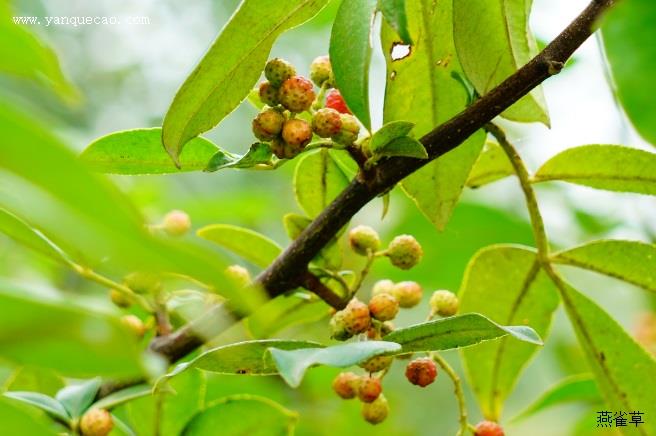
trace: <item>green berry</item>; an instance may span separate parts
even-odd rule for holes
[[[389,245],[386,254],[389,258],[391,263],[398,268],[406,270],[412,268],[420,261],[423,256],[423,251],[421,246],[413,236],[409,235],[401,235],[396,237],[395,237]]]
[[[313,115],[312,122],[312,129],[317,135],[323,138],[329,138],[338,134],[341,130],[342,122],[340,114],[336,110],[328,108],[322,108]]]
[[[182,211],[178,210],[173,210],[166,214],[163,220],[163,228],[166,233],[171,236],[181,236],[188,232],[191,227],[191,222],[190,218],[188,214]]]
[[[329,324],[331,331],[331,338],[336,339],[334,340],[344,341],[352,337],[354,335],[346,327],[345,315],[344,311],[337,311],[332,317]]]
[[[264,110],[257,115],[252,122],[252,131],[257,138],[262,141],[269,141],[277,137],[281,133],[285,119],[284,115],[277,110],[269,108]]]
[[[431,315],[437,315],[445,317],[456,315],[459,305],[459,299],[455,294],[447,290],[439,290],[432,293],[430,300]]]
[[[417,358],[407,364],[405,374],[406,378],[413,384],[421,387],[425,387],[434,382],[437,375],[437,367],[433,360],[429,358]]]
[[[474,433],[475,436],[504,436],[505,434],[503,428],[497,423],[490,421],[481,421],[476,425]]]
[[[388,321],[395,318],[399,310],[399,303],[396,297],[388,293],[380,293],[372,297],[368,306],[372,317],[380,321]]]
[[[295,150],[302,151],[305,146],[312,140],[312,130],[308,122],[304,120],[296,118],[294,118],[285,122],[282,128],[282,137],[285,142]]]
[[[394,282],[388,279],[384,279],[376,282],[373,286],[372,291],[372,295],[377,295],[383,293],[392,293],[394,288]]]
[[[279,95],[279,88],[275,87],[269,82],[264,82],[260,83],[259,90],[259,95],[261,102],[269,106],[273,107],[279,105],[278,93]]]
[[[239,265],[231,265],[226,268],[224,272],[228,279],[232,281],[236,286],[242,288],[246,287],[250,284],[252,280],[249,271],[245,268]]]
[[[111,289],[110,294],[110,300],[117,306],[121,308],[126,308],[130,307],[132,303],[131,299],[127,297],[124,293],[115,289]]]
[[[294,76],[284,81],[281,86],[279,92],[279,100],[282,105],[291,112],[298,113],[308,110],[312,104],[315,98],[315,94],[312,82],[301,76]]]
[[[370,403],[374,401],[378,398],[382,391],[382,387],[380,379],[376,377],[364,377],[360,378],[357,391],[358,397],[362,402],[366,403]]]
[[[357,395],[358,388],[360,381],[360,377],[355,374],[351,372],[342,372],[333,380],[332,387],[336,394],[343,399],[354,399]]]
[[[376,252],[380,247],[380,241],[378,233],[372,228],[368,226],[360,225],[353,228],[349,233],[348,237],[351,248],[358,254],[362,255],[366,255],[370,252]]]
[[[342,123],[341,131],[332,137],[333,141],[345,146],[349,146],[353,144],[357,139],[360,131],[360,126],[357,120],[354,116],[347,114],[341,114],[340,116]]]
[[[158,276],[152,273],[142,272],[135,272],[127,275],[124,279],[124,284],[136,293],[142,294],[155,293],[163,288]]]
[[[334,86],[334,80],[333,73],[330,60],[328,56],[319,56],[313,60],[310,66],[310,78],[316,85],[320,87],[326,82],[329,87]]]
[[[362,406],[361,412],[364,419],[371,424],[378,424],[384,421],[388,415],[389,411],[389,406],[384,394],[380,394],[376,400],[370,403],[364,403]]]
[[[399,302],[400,307],[405,308],[410,308],[415,306],[420,303],[422,299],[423,291],[420,285],[413,281],[404,281],[396,284],[393,290],[393,294]]]
[[[279,58],[275,58],[268,61],[265,67],[264,74],[268,81],[275,87],[280,87],[284,81],[296,75],[296,69],[288,62]]]
[[[393,356],[375,356],[360,364],[359,366],[371,373],[379,372],[389,367],[393,360]]]
[[[80,430],[83,436],[105,436],[109,434],[114,426],[112,416],[107,410],[103,409],[94,408],[87,411],[82,417],[80,421]]]
[[[126,315],[121,317],[121,321],[133,334],[139,338],[143,337],[147,329],[145,325],[141,319],[134,315]]]

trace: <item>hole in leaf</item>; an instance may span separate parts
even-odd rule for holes
[[[397,74],[397,73],[394,69],[390,74],[390,80],[394,80]]]
[[[397,61],[405,58],[409,56],[412,51],[412,47],[408,44],[404,44],[400,42],[395,42],[392,46],[390,54],[392,61]]]

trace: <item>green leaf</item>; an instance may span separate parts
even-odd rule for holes
[[[565,403],[577,402],[598,403],[602,402],[601,395],[593,377],[589,374],[583,374],[566,378],[550,388],[539,398],[513,419],[515,421],[527,418],[551,407]]]
[[[19,288],[0,280],[0,356],[19,364],[36,365],[57,370],[66,375],[77,377],[96,375],[132,377],[142,375],[142,368],[136,342],[119,320],[75,306],[72,301],[49,299],[41,295],[31,295],[29,290]]]
[[[537,172],[534,177],[535,182],[558,180],[605,190],[621,192],[632,192],[651,195],[656,195],[656,154],[621,146],[611,145],[587,145],[566,150],[547,161]]]
[[[467,180],[466,185],[471,188],[477,188],[514,174],[514,170],[507,156],[503,150],[498,144],[491,142],[487,142],[482,152],[479,156],[471,171]]]
[[[71,417],[68,412],[59,401],[47,395],[35,392],[29,392],[15,391],[13,392],[7,392],[3,394],[5,397],[17,400],[36,407],[57,418],[66,423],[71,422]]]
[[[0,398],[0,421],[2,424],[2,429],[5,434],[16,435],[28,435],[51,436],[56,436],[57,434],[45,420],[35,416],[24,408],[4,398]]]
[[[422,159],[429,158],[426,150],[422,143],[415,139],[407,136],[397,138],[377,149],[374,153],[375,156],[389,156],[387,157],[399,156],[412,157]]]
[[[78,384],[73,384],[64,388],[57,393],[55,398],[62,404],[72,418],[77,418],[82,416],[92,403],[101,385],[101,378],[94,378]]]
[[[109,410],[122,404],[145,396],[152,395],[152,386],[145,384],[141,384],[139,385],[133,386],[120,390],[109,395],[92,404],[90,408],[96,408]]]
[[[306,154],[299,160],[294,175],[294,190],[297,202],[310,218],[316,217],[335,198],[345,189],[350,181],[326,149],[321,149]]]
[[[282,350],[292,350],[321,347],[321,345],[315,342],[275,339],[240,342],[215,348],[207,351],[190,361],[177,365],[171,373],[167,374],[165,378],[171,378],[190,368],[194,368],[219,374],[238,375],[274,375],[278,373],[276,366],[268,350],[272,347]]]
[[[204,410],[195,415],[189,422],[182,433],[183,436],[203,436],[216,433],[219,428],[222,435],[274,436],[292,435],[298,418],[297,414],[266,398],[248,395],[237,395],[218,400],[212,403]]]
[[[189,141],[183,153],[179,156],[180,168],[178,169],[172,162],[162,145],[162,128],[143,128],[131,130],[115,132],[97,139],[87,146],[80,156],[81,160],[98,172],[129,175],[152,174],[163,174],[196,171],[205,169],[209,161],[217,152],[220,148],[208,140],[200,137]]]
[[[468,313],[461,315],[429,321],[393,331],[384,337],[385,341],[395,342],[403,346],[400,354],[454,349],[477,344],[481,342],[499,338],[509,335],[521,341],[536,345],[543,345],[539,335],[531,328],[526,326],[502,326],[478,313]]]
[[[25,391],[42,393],[50,396],[54,396],[65,385],[64,380],[61,375],[54,370],[36,366],[21,366],[13,371],[8,379],[4,381],[3,388],[7,391]]]
[[[321,300],[316,298],[312,299],[306,294],[298,292],[290,295],[281,295],[269,301],[245,320],[246,327],[253,337],[257,339],[269,338],[273,336],[278,332],[284,329],[295,325],[308,323],[317,321],[328,316],[329,312],[327,304]]]
[[[242,169],[251,168],[261,164],[266,165],[271,165],[272,152],[268,144],[259,142],[251,145],[248,152],[244,155],[233,155],[223,151],[219,151],[210,159],[205,171],[211,172],[226,168],[233,168]]]
[[[372,50],[371,41],[371,33],[377,4],[377,0],[361,0],[357,1],[343,1],[339,8],[332,27],[329,52],[336,83],[350,110],[363,124],[367,129],[371,131],[371,124],[369,104],[369,70]]]
[[[202,238],[213,242],[222,246],[258,266],[265,269],[282,251],[279,245],[265,236],[252,230],[225,224],[214,224],[202,228],[197,231],[198,236]]]
[[[324,267],[330,270],[338,270],[342,265],[343,258],[341,249],[337,237],[333,237],[320,251],[318,255],[312,261],[319,266]],[[297,238],[304,229],[311,223],[310,219],[304,216],[292,213],[288,213],[283,218],[283,224],[288,235],[292,240]]]
[[[412,39],[409,32],[407,18],[405,0],[380,0],[380,9],[386,21],[396,32],[400,37],[403,43],[408,44],[412,44]]]
[[[275,347],[270,348],[270,353],[281,376],[291,387],[298,387],[309,367],[317,365],[326,365],[334,367],[343,368],[355,365],[376,356],[400,351],[401,345],[392,342],[380,341],[361,341],[325,348],[308,348],[290,351],[283,350]]]
[[[554,254],[552,258],[554,262],[580,267],[623,280],[656,293],[656,246],[638,241],[612,240],[602,240],[589,243]]]
[[[481,96],[486,94],[515,72],[537,54],[537,45],[529,26],[529,16],[533,0],[453,0],[454,39],[458,57],[469,80]],[[502,116],[513,121],[528,122],[541,122],[548,126],[550,122],[542,91],[539,86],[504,112]]]
[[[408,0],[406,4],[410,33],[413,37],[414,45],[410,46],[408,54],[402,57],[398,55],[399,36],[389,25],[383,23],[381,37],[387,68],[387,77],[384,110],[384,123],[400,120],[416,123],[413,132],[415,137],[419,138],[464,109],[469,101],[468,91],[453,77],[463,73],[455,53],[453,38],[453,23],[451,2],[430,2],[418,0]],[[469,173],[482,147],[485,135],[480,131],[459,147],[425,166],[401,182],[402,189],[417,205],[424,215],[440,229],[444,229],[458,200]]]
[[[656,74],[656,45],[644,43],[644,36],[653,29],[653,24],[656,20],[656,5],[648,0],[633,0],[616,4],[605,14],[602,26],[603,38],[607,56],[619,99],[628,116],[640,134],[648,141],[656,146],[656,114],[654,110],[653,97],[656,93],[656,85],[653,79]]]
[[[46,256],[59,262],[66,262],[67,258],[65,254],[51,241],[45,235],[33,228],[27,223],[12,213],[0,207],[0,231],[20,243]]]
[[[281,3],[268,0],[245,0],[223,29],[209,50],[178,91],[164,119],[162,139],[166,149],[176,163],[185,144],[191,139],[215,126],[239,104],[249,93],[260,76],[272,46],[279,35],[289,29],[299,25],[313,17],[327,4],[329,0],[289,0]]]
[[[30,31],[26,25],[14,23],[12,18],[13,14],[6,2],[4,5],[0,5],[0,40],[5,41],[0,47],[0,72],[28,79],[50,88],[65,102],[71,104],[78,103],[80,99],[79,91],[75,87],[65,76],[61,68],[55,52]]]
[[[399,120],[401,121],[394,121],[387,123],[372,135],[369,144],[369,148],[372,153],[376,155],[377,151],[396,139],[407,136],[413,128],[415,124],[411,122]]]
[[[460,292],[460,310],[467,312],[473,311],[480,312],[501,323],[530,325],[543,339],[548,336],[553,315],[559,304],[558,295],[552,283],[540,268],[534,251],[517,246],[499,245],[485,248],[477,253],[470,262],[466,270]],[[486,419],[499,419],[505,400],[512,391],[523,369],[540,349],[535,346],[517,341],[504,339],[463,350],[462,354],[468,378]]]
[[[610,410],[639,411],[648,416],[656,416],[656,390],[645,380],[653,380],[656,376],[656,360],[643,348],[609,315],[592,301],[571,287],[563,284],[561,294],[568,315],[602,394]],[[656,434],[656,420],[646,420],[637,430],[640,434],[649,435]]]

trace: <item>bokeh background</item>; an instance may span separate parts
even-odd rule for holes
[[[29,26],[57,51],[64,70],[84,97],[78,105],[68,106],[43,89],[26,82],[0,78],[0,97],[25,108],[59,135],[74,150],[80,151],[94,139],[117,130],[159,126],[174,94],[236,8],[239,0],[14,0],[16,15],[39,16],[148,16],[150,24],[66,26]],[[479,248],[495,243],[533,244],[519,184],[512,177],[476,190],[466,190],[447,229],[439,234],[402,193],[394,191],[389,214],[381,221],[382,201],[374,201],[352,220],[377,227],[387,242],[398,233],[413,233],[425,249],[425,261],[408,273],[390,268],[386,262],[377,263],[368,283],[380,278],[418,281],[429,291],[440,288],[458,290],[467,262]],[[404,363],[396,361],[384,385],[392,408],[387,422],[374,428],[361,420],[358,404],[339,400],[329,388],[336,369],[313,369],[298,390],[289,389],[278,377],[209,377],[208,394],[215,397],[236,393],[252,393],[267,396],[300,413],[298,435],[431,435],[454,434],[457,426],[455,401],[450,380],[444,376],[424,391],[409,385],[402,376]],[[291,178],[294,165],[286,165],[276,172],[234,171],[156,176],[112,178],[153,223],[171,209],[183,209],[191,215],[195,227],[213,223],[229,223],[252,228],[285,245],[288,241],[281,223],[284,213],[299,212],[292,193]],[[591,38],[575,55],[575,60],[563,72],[546,83],[545,91],[553,126],[503,124],[532,169],[565,148],[586,144],[620,144],[648,148],[633,131],[615,102],[598,39]],[[537,187],[548,233],[556,247],[568,247],[599,238],[627,238],[653,242],[656,238],[654,197],[603,192],[564,184],[542,184]],[[562,377],[587,371],[568,321],[560,309],[556,316],[551,336],[536,359],[530,363],[508,403],[504,416],[507,421]],[[109,307],[105,289],[87,283],[0,235],[0,275],[90,298]],[[634,330],[639,318],[654,307],[643,291],[612,279],[569,269],[562,269],[575,285],[602,305],[629,330]],[[286,33],[275,43],[272,55],[288,59],[305,75],[313,57],[327,53],[331,22],[340,1],[336,0],[310,22]],[[508,423],[508,434],[529,435],[597,434],[595,407],[565,404],[524,421]],[[534,0],[532,23],[539,40],[549,41],[585,7],[587,0]],[[253,140],[249,124],[256,110],[245,102],[206,136],[229,151],[243,153]],[[371,74],[371,100],[374,126],[381,126],[385,71],[380,46],[376,38]],[[313,325],[287,329],[278,336],[326,340],[326,318]],[[403,313],[395,324],[405,325],[425,319],[428,304],[425,300],[420,308]],[[473,423],[481,416],[470,391],[466,392]],[[456,352],[444,354],[462,374]],[[233,331],[221,341],[243,338],[243,331]],[[142,419],[142,434],[149,434],[148,419]],[[346,262],[356,268],[362,259],[349,258]],[[8,378],[8,370],[2,369],[0,381]]]

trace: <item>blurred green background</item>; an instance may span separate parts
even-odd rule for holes
[[[30,82],[6,77],[0,78],[0,98],[27,111],[59,135],[74,150],[81,151],[92,139],[119,130],[159,125],[176,90],[236,8],[238,0],[154,0],[128,1],[14,0],[16,15],[147,16],[148,25],[28,26],[55,49],[69,78],[81,90],[82,100],[78,105],[65,105],[50,92]],[[426,290],[458,289],[468,260],[479,248],[495,243],[533,244],[522,197],[515,180],[509,178],[474,191],[466,191],[447,229],[439,234],[398,189],[392,195],[390,212],[381,222],[382,202],[377,199],[354,218],[353,223],[367,223],[379,229],[386,242],[399,233],[412,233],[425,248],[425,260],[409,273],[393,269],[385,262],[377,263],[367,283],[382,278],[419,281]],[[457,423],[451,380],[444,376],[424,391],[410,385],[403,378],[404,361],[395,362],[384,388],[392,409],[389,419],[375,428],[362,421],[357,403],[338,400],[329,387],[337,369],[313,369],[298,390],[289,389],[279,378],[208,376],[208,399],[235,393],[252,393],[268,397],[300,413],[298,435],[429,435],[455,434]],[[213,223],[231,223],[257,230],[284,245],[288,241],[281,223],[284,213],[300,211],[293,198],[291,182],[293,163],[273,172],[240,171],[112,178],[151,222],[157,222],[171,208],[188,211],[196,228]],[[508,125],[509,134],[533,169],[547,158],[568,147],[591,143],[616,143],[645,147],[624,120],[608,88],[597,44],[593,38],[577,54],[576,62],[544,87],[554,127]],[[616,237],[653,241],[656,230],[653,198],[607,193],[577,187],[552,184],[537,187],[550,238],[561,248],[594,239]],[[559,309],[548,343],[526,370],[504,413],[509,419],[561,378],[587,370],[567,319]],[[112,311],[103,289],[0,236],[0,275],[32,284],[49,292],[55,288],[88,298]],[[618,281],[588,273],[564,270],[570,280],[631,330],[639,316],[652,306],[643,292]],[[327,53],[331,22],[339,2],[335,0],[315,19],[281,36],[271,54],[290,60],[303,75],[314,57]],[[508,434],[553,435],[595,433],[595,409],[573,405],[561,406],[524,421],[507,424]],[[540,39],[549,40],[588,2],[582,0],[535,0],[533,24]],[[207,136],[226,150],[243,153],[251,142],[250,121],[257,111],[245,102]],[[373,124],[380,126],[385,72],[379,45],[376,39],[371,84]],[[282,337],[327,340],[326,319],[309,326],[293,327],[278,334]],[[423,320],[428,310],[426,300],[419,309],[403,312],[395,324],[406,325]],[[472,423],[481,418],[470,391],[466,392]],[[244,332],[237,328],[220,340],[224,342],[244,338]],[[462,375],[456,352],[444,354]],[[7,380],[14,368],[4,366],[0,380]],[[196,383],[194,375],[181,378],[177,383]],[[346,262],[355,268],[362,260],[352,256]],[[43,392],[53,389],[44,382],[39,382]],[[130,407],[120,412],[130,416]]]

